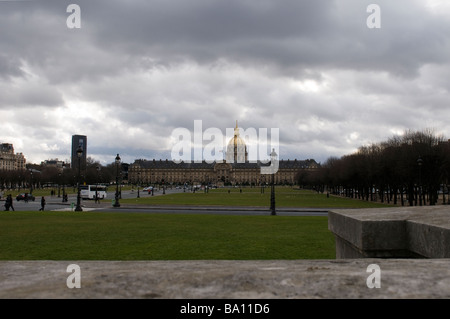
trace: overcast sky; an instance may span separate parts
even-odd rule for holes
[[[128,164],[139,158],[169,158],[173,144],[172,131],[176,128],[194,129],[194,120],[202,120],[203,130],[214,127],[223,131],[234,126],[237,119],[241,128],[279,128],[279,154],[282,159],[314,159],[323,163],[328,157],[350,154],[362,145],[385,140],[406,130],[432,129],[450,139],[450,0],[428,0],[189,0],[117,1],[113,0],[65,1],[36,0],[32,1],[0,1],[0,142],[13,144],[16,152],[23,152],[28,162],[37,163],[47,159],[70,159],[71,135],[87,135],[88,155],[104,164],[112,163],[117,153]],[[67,6],[72,3],[78,4],[81,11],[81,28],[69,28]],[[381,28],[368,28],[369,4],[379,4]]]

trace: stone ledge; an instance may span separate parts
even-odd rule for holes
[[[0,261],[0,298],[5,299],[15,298],[24,299],[117,299],[161,298],[166,299],[359,299],[404,299],[419,298],[446,299],[450,298],[450,260],[441,259],[346,259],[344,260],[311,260],[225,261],[109,261]],[[66,267],[71,264],[76,264],[80,267],[81,281],[81,288],[68,289],[66,282],[69,275]],[[381,270],[381,288],[368,288],[366,282],[371,273],[367,273],[367,267],[372,264],[377,264]]]
[[[328,227],[336,236],[336,258],[343,258],[450,258],[450,207],[444,206],[427,206],[425,207],[412,207],[369,209],[350,209],[334,210],[329,212]]]

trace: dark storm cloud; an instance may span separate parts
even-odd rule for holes
[[[16,2],[0,2],[0,83],[2,90],[0,97],[0,110],[21,114],[39,114],[47,110],[46,118],[30,117],[22,121],[36,130],[48,120],[64,138],[77,130],[89,136],[92,152],[107,157],[104,151],[126,146],[130,154],[166,154],[171,130],[177,127],[192,129],[194,120],[202,119],[205,127],[232,128],[237,118],[243,127],[280,128],[283,147],[291,155],[296,150],[307,157],[324,157],[331,152],[345,153],[368,141],[374,141],[406,128],[418,128],[424,121],[444,127],[441,120],[447,113],[450,41],[449,36],[450,22],[445,14],[433,14],[426,6],[427,1],[418,0],[376,1],[381,7],[381,29],[369,29],[366,24],[368,0],[255,0],[117,1],[96,0],[64,1],[37,0]],[[66,27],[67,6],[74,2],[81,6],[81,29],[70,29]],[[16,138],[15,132],[25,128],[18,119],[10,129],[4,130],[2,139]],[[39,134],[40,139],[54,152],[55,135]],[[33,144],[33,137],[26,137],[27,144]],[[28,108],[37,109],[26,113]]]
[[[412,76],[424,63],[441,63],[446,61],[449,51],[447,31],[450,23],[441,17],[437,18],[426,11],[423,2],[406,0],[392,1],[377,1],[382,9],[382,28],[378,30],[369,30],[366,25],[368,1],[353,0],[339,1],[324,0],[308,1],[289,0],[275,1],[220,1],[202,0],[180,1],[77,1],[82,10],[82,30],[69,30],[65,25],[67,1],[37,1],[3,5],[1,28],[6,31],[0,37],[10,59],[0,58],[0,71],[3,76],[10,73],[20,76],[20,58],[38,66],[45,73],[50,82],[100,80],[104,77],[120,75],[123,70],[134,70],[151,69],[160,64],[168,66],[188,60],[201,64],[214,62],[221,58],[251,66],[266,65],[276,73],[295,76],[304,75],[305,70],[338,68],[343,69],[383,70],[394,74]]]
[[[240,0],[222,1],[201,0],[181,1],[77,1],[82,10],[82,30],[68,30],[65,25],[67,1],[46,1],[26,2],[14,5],[4,5],[2,29],[8,31],[1,36],[7,52],[26,59],[47,68],[53,67],[55,76],[70,78],[79,72],[85,72],[95,77],[114,74],[124,68],[141,68],[146,66],[140,62],[142,57],[152,57],[151,66],[159,63],[171,65],[174,61],[192,60],[203,64],[223,58],[243,63],[266,64],[280,68],[285,72],[299,72],[304,68],[325,68],[376,69],[401,74],[412,74],[424,63],[441,63],[447,59],[449,49],[447,31],[450,23],[441,17],[437,18],[426,11],[422,1],[400,0],[395,2],[383,0],[377,2],[382,8],[382,28],[376,31],[368,29],[366,25],[368,1],[353,0],[339,1],[326,0],[306,1],[291,0],[273,1],[244,1]]]
[[[441,17],[432,16],[425,8],[422,1],[399,0],[394,3],[386,0],[377,2],[382,9],[382,28],[378,30],[369,30],[366,25],[368,1],[353,0],[341,1],[322,0],[310,1],[287,0],[283,1],[217,1],[196,0],[192,1],[158,1],[136,2],[131,6],[126,3],[114,1],[109,2],[97,1],[86,6],[86,27],[93,40],[106,50],[152,57],[155,63],[169,64],[186,59],[202,63],[208,63],[222,58],[250,65],[267,64],[286,72],[300,73],[304,68],[330,68],[382,70],[401,75],[413,75],[423,63],[445,62],[449,51],[447,33],[449,22]]]
[[[6,80],[8,80],[12,77],[19,77],[24,75],[24,73],[21,69],[21,65],[20,60],[14,57],[9,57],[4,54],[0,54],[0,77]]]

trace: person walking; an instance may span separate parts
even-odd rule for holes
[[[11,194],[9,194],[9,205],[13,212],[14,211],[15,211],[13,204],[13,199]]]
[[[16,211],[15,210],[13,206],[13,202],[12,195],[10,194],[8,194],[6,199],[5,202],[5,211],[9,211],[10,207],[12,210],[12,211]]]
[[[41,209],[40,207],[39,211],[44,211],[46,202],[44,195],[43,197],[42,195],[41,200]]]

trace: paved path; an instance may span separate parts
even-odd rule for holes
[[[100,203],[96,203],[92,200],[82,200],[81,204],[83,211],[103,211],[153,213],[166,213],[189,214],[197,213],[208,214],[248,215],[270,215],[269,207],[255,207],[217,206],[167,205],[141,205],[125,204],[121,203],[121,207],[118,208],[112,207],[112,197],[109,201],[104,201]],[[68,199],[68,202],[63,203],[61,197],[53,196],[47,196],[46,199],[47,204],[45,208],[46,211],[73,211],[76,205],[76,195],[71,194]],[[327,216],[329,209],[313,208],[283,208],[277,208],[277,215],[282,216]],[[35,202],[31,201],[27,203],[14,201],[14,207],[16,211],[38,211],[40,208],[40,198],[36,198]],[[123,198],[133,198],[137,196],[136,192],[127,191],[123,193]],[[182,192],[182,190],[175,189],[171,190],[166,190],[167,194],[171,193]],[[163,191],[157,191],[154,196],[161,196]],[[148,197],[148,194],[142,194],[142,197]]]

